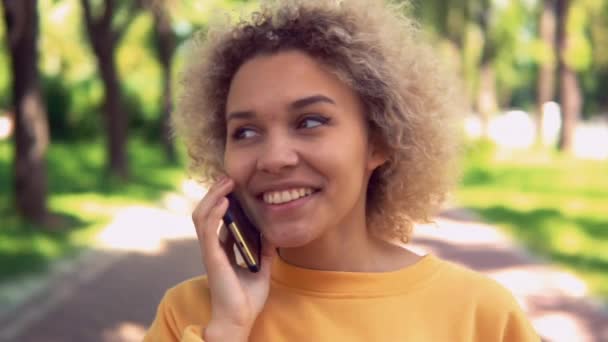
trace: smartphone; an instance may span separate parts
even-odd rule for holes
[[[223,217],[224,224],[228,231],[233,237],[238,250],[248,269],[252,272],[258,272],[261,267],[261,236],[259,231],[247,216],[234,194],[230,192],[227,196],[229,203],[228,209]]]

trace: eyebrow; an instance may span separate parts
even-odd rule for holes
[[[293,109],[298,109],[311,105],[315,103],[322,102],[333,104],[335,105],[335,101],[323,95],[315,95],[307,97],[297,100],[290,104],[290,109],[295,110]]]
[[[328,97],[323,95],[315,95],[299,99],[293,102],[289,105],[289,109],[292,110],[300,109],[307,106],[317,103],[322,102],[336,105],[335,104],[335,101]],[[255,117],[255,113],[252,111],[236,111],[228,114],[226,121],[229,121],[235,119],[250,119]]]

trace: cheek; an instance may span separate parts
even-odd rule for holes
[[[343,176],[345,171],[349,173],[359,173],[359,170],[363,171],[366,166],[366,152],[364,144],[362,144],[360,139],[347,139],[343,137],[339,139],[335,139],[334,143],[322,149],[318,149],[321,151],[326,151],[324,158],[326,164],[331,165],[331,169],[335,170],[334,172],[340,172]]]
[[[353,195],[353,192],[358,192],[364,174],[367,168],[365,151],[362,143],[353,139],[340,138],[332,140],[332,143],[312,149],[316,153],[310,153],[307,159],[311,161],[312,167],[324,175],[329,184],[331,191],[336,191],[340,194],[345,194]]]
[[[247,178],[251,171],[252,165],[256,164],[255,163],[255,159],[251,153],[243,153],[238,151],[232,150],[228,148],[225,152],[224,157],[224,168],[227,175],[231,178],[238,184],[244,184]]]

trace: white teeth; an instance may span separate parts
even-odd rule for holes
[[[279,204],[289,202],[311,194],[315,191],[310,188],[300,188],[298,189],[292,189],[283,191],[267,192],[262,195],[263,199],[265,203],[272,204]]]
[[[286,202],[291,200],[291,196],[289,192],[288,191],[285,191],[281,192],[281,202]]]

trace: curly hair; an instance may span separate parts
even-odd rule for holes
[[[294,49],[304,52],[326,66],[355,91],[362,100],[371,136],[387,153],[388,161],[373,172],[368,184],[366,217],[373,232],[386,238],[408,242],[415,222],[430,222],[459,175],[457,165],[460,136],[456,125],[459,105],[455,80],[435,57],[435,53],[423,39],[417,23],[406,14],[407,5],[373,0],[332,1],[328,0],[286,0],[266,3],[248,19],[231,26],[230,21],[212,26],[205,35],[197,38],[182,77],[182,91],[172,118],[175,131],[184,140],[190,159],[190,172],[205,184],[214,181],[221,172],[226,138],[225,106],[231,81],[240,66],[253,57]]]

